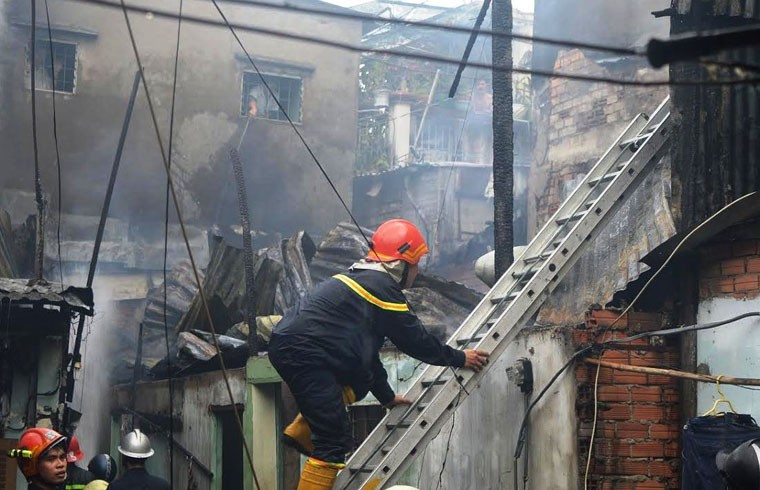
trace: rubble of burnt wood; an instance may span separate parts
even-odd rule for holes
[[[173,310],[170,325],[175,325],[170,356],[157,363],[149,372],[152,377],[180,376],[218,369],[218,346],[222,350],[226,367],[243,366],[248,356],[248,327],[245,323],[245,303],[244,250],[230,245],[220,236],[212,239],[210,262],[205,272],[203,287],[216,337],[215,343],[209,318],[197,293],[189,303],[183,316],[175,323],[177,310]],[[279,317],[314,285],[335,274],[344,271],[367,254],[367,242],[355,226],[342,223],[328,233],[317,248],[307,233],[302,231],[274,246],[257,250],[254,258],[256,330],[260,344],[264,350]],[[481,299],[482,295],[460,284],[420,274],[413,289],[405,291],[411,307],[430,331],[441,339],[446,339],[461,323]],[[185,293],[194,289],[191,285],[172,284],[168,303],[179,307],[186,299]],[[161,299],[147,306],[154,325],[163,327],[162,291]],[[170,275],[173,280],[190,282],[194,279],[185,272]],[[371,230],[363,230],[367,237],[371,236]]]

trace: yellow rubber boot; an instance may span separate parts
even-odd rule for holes
[[[350,405],[356,402],[356,396],[352,388],[348,385],[344,385],[342,389],[342,395],[343,401],[345,405]]]
[[[302,454],[309,456],[314,450],[314,446],[311,440],[311,430],[305,418],[299,412],[292,423],[285,428],[282,437],[282,442],[287,445],[294,448]]]
[[[313,458],[309,458],[304,465],[297,490],[331,490],[339,470],[346,466],[344,464],[340,464],[324,462]]]

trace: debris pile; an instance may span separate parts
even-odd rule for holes
[[[167,322],[172,330],[172,346],[170,354],[152,367],[148,375],[157,378],[184,375],[218,369],[218,348],[222,350],[226,367],[243,366],[248,356],[247,340],[250,330],[245,321],[245,303],[244,251],[231,245],[222,237],[213,237],[211,247],[211,258],[203,280],[203,288],[208,308],[207,314],[190,270],[185,265],[173,271],[167,284]],[[354,225],[342,223],[326,234],[318,248],[307,233],[301,231],[273,246],[263,248],[255,252],[254,274],[255,278],[256,330],[260,346],[265,349],[274,327],[283,313],[316,284],[346,269],[366,255],[368,249],[365,239]],[[420,273],[413,289],[405,291],[410,305],[432,334],[444,339],[452,333],[481,299],[483,295],[460,284],[447,281]],[[144,324],[155,332],[160,325],[160,345],[144,348],[146,353],[166,352],[163,335],[163,285],[159,285],[147,305]],[[157,338],[146,337],[145,342],[156,342]],[[373,233],[369,230],[362,230],[367,238]],[[216,343],[213,335],[209,315],[216,335]]]

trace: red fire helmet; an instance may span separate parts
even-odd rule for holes
[[[416,226],[407,220],[399,219],[392,219],[380,225],[372,236],[372,246],[366,258],[371,261],[387,262],[402,260],[414,266],[428,252],[428,248],[422,235]]]

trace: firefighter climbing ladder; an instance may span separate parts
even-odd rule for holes
[[[477,388],[479,381],[548,297],[579,257],[586,246],[600,231],[624,201],[654,166],[669,136],[669,111],[667,97],[649,118],[641,113],[632,121],[553,216],[467,318],[448,342],[450,346],[461,349],[475,348],[491,352],[491,361],[480,374],[469,370],[428,366],[407,392],[406,397],[414,401],[412,405],[394,407],[355,452],[339,475],[334,488],[375,490],[395,481],[440,431],[443,425],[471,392]]]

